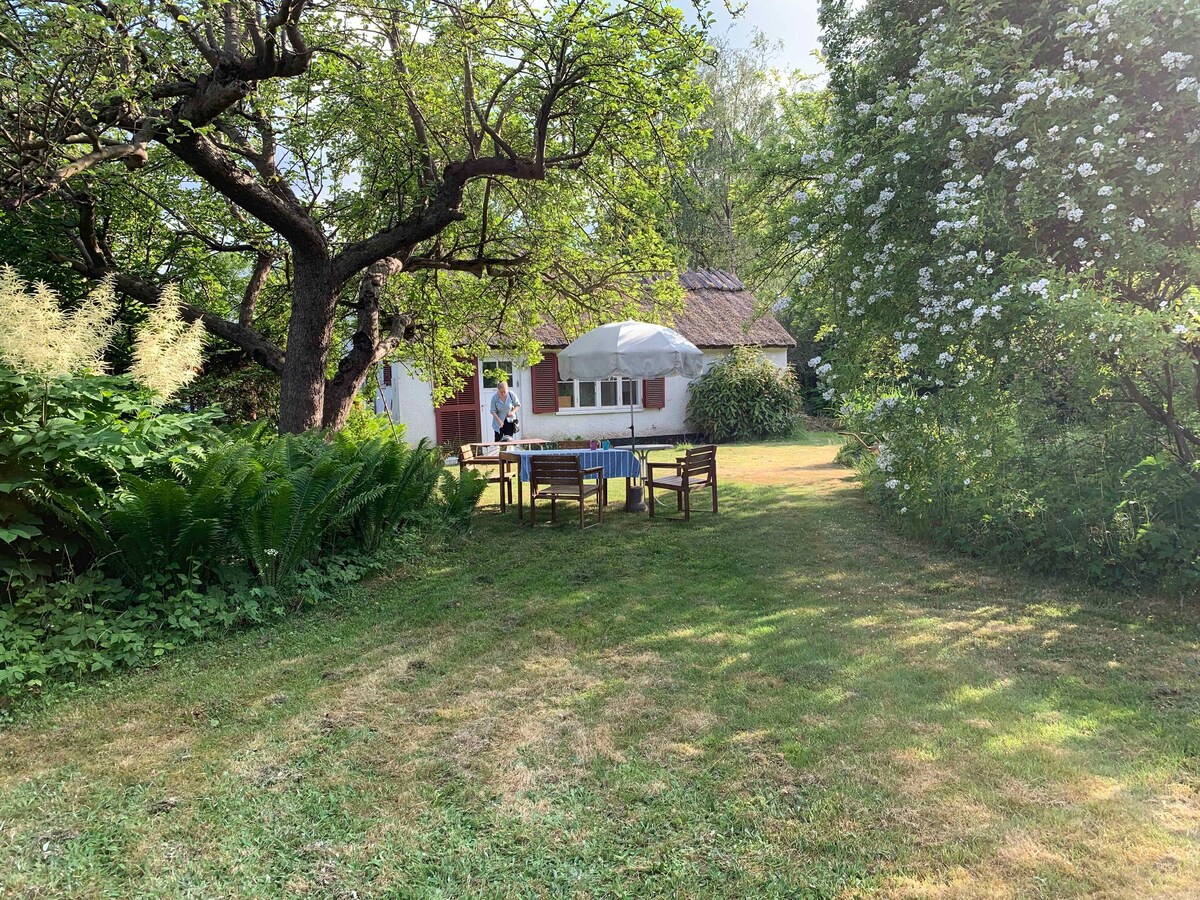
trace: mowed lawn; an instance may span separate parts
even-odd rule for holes
[[[930,550],[899,536],[865,504],[848,471],[834,466],[832,441],[721,448],[722,512],[715,518],[699,507],[690,527],[612,512],[602,528],[528,527],[485,507],[469,540],[285,622],[194,646],[156,668],[51,696],[46,710],[0,731],[0,893],[20,897],[1200,897],[1200,628],[1173,604],[1096,593]]]

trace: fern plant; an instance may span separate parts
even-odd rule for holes
[[[200,577],[208,585],[219,579],[224,565],[233,554],[232,537],[241,513],[255,504],[264,486],[263,466],[256,456],[256,446],[233,442],[217,448],[198,460],[194,458],[171,467],[177,476],[154,479],[129,478],[105,521],[104,536],[109,545],[108,568],[116,570],[133,585],[147,583],[163,572],[177,572]]]
[[[109,534],[114,546],[113,561],[132,584],[144,583],[161,572],[176,571],[197,574],[203,569],[209,569],[225,556],[229,519],[229,493],[223,486],[211,484],[188,486],[169,478],[150,480],[130,478],[118,503],[108,514]]]
[[[334,443],[335,453],[349,464],[354,463],[362,466],[351,490],[352,495],[363,499],[356,513],[349,522],[349,530],[355,542],[367,552],[375,552],[389,532],[407,523],[418,513],[428,507],[443,467],[439,454],[425,440],[411,448],[391,440],[379,438],[356,444],[352,439],[339,436]]]
[[[444,471],[442,477],[441,493],[442,497],[441,508],[445,523],[450,528],[464,531],[469,529],[472,514],[488,485],[486,477],[476,470],[466,469],[459,478],[449,471]]]
[[[303,564],[316,560],[325,534],[353,517],[380,489],[354,493],[352,489],[362,469],[362,463],[347,463],[330,450],[319,450],[309,436],[283,436],[272,445],[267,464],[268,477],[262,489],[242,514],[236,533],[242,553],[265,585],[277,588],[287,585]]]

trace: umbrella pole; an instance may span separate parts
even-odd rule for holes
[[[641,512],[646,510],[644,498],[645,472],[643,466],[639,472],[638,485],[630,487],[626,507],[626,512]],[[631,451],[636,459],[636,434],[634,418],[634,405],[633,400],[631,396],[630,412]]]
[[[630,411],[631,450],[636,450],[636,441],[634,417],[634,404],[631,396]]]

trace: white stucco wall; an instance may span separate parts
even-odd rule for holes
[[[522,403],[520,437],[553,440],[580,437],[585,439],[624,438],[629,436],[630,416],[628,408],[593,411],[564,410],[549,414],[533,414],[532,409],[532,373],[525,365],[515,375],[519,397]],[[383,388],[394,421],[405,423],[407,440],[415,442],[423,438],[436,442],[436,423],[430,386],[401,364],[393,364],[393,385]],[[649,410],[635,407],[634,420],[639,438],[682,434],[687,432],[686,413],[690,378],[670,377],[665,380],[665,405],[663,409]],[[787,348],[763,348],[762,352],[773,364],[782,369],[787,367]],[[728,350],[705,350],[706,367],[728,354]],[[481,428],[485,441],[492,438],[490,427],[485,427],[484,398],[480,399]],[[376,398],[377,412],[384,412],[382,401]]]
[[[400,363],[392,363],[393,381],[391,386],[382,388],[393,421],[405,424],[405,439],[414,443],[425,437],[433,443],[436,439],[436,422],[430,384],[421,380],[407,367]],[[375,402],[376,412],[382,414],[385,410],[377,394]]]

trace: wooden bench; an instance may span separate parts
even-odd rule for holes
[[[507,463],[498,456],[488,456],[476,454],[470,444],[460,446],[458,461],[461,476],[469,467],[480,471],[486,476],[489,483],[498,483],[500,487],[500,506],[501,512],[506,511],[507,505],[513,503],[513,494],[512,487],[513,475],[509,473]]]
[[[551,522],[557,522],[557,502],[562,499],[579,503],[580,528],[591,527],[585,525],[585,500],[594,494],[597,498],[598,519],[596,524],[601,523],[603,518],[603,467],[582,468],[578,455],[535,455],[530,458],[530,526],[536,525],[536,499],[549,499],[551,503]],[[596,481],[589,484],[588,479],[595,477]]]
[[[716,461],[716,445],[706,445],[687,450],[675,463],[649,463],[646,467],[646,484],[648,496],[649,515],[652,519],[655,514],[655,487],[670,490],[676,494],[678,508],[683,512],[683,521],[690,521],[690,494],[695,490],[711,489],[712,511],[715,515],[718,511],[718,491]]]

